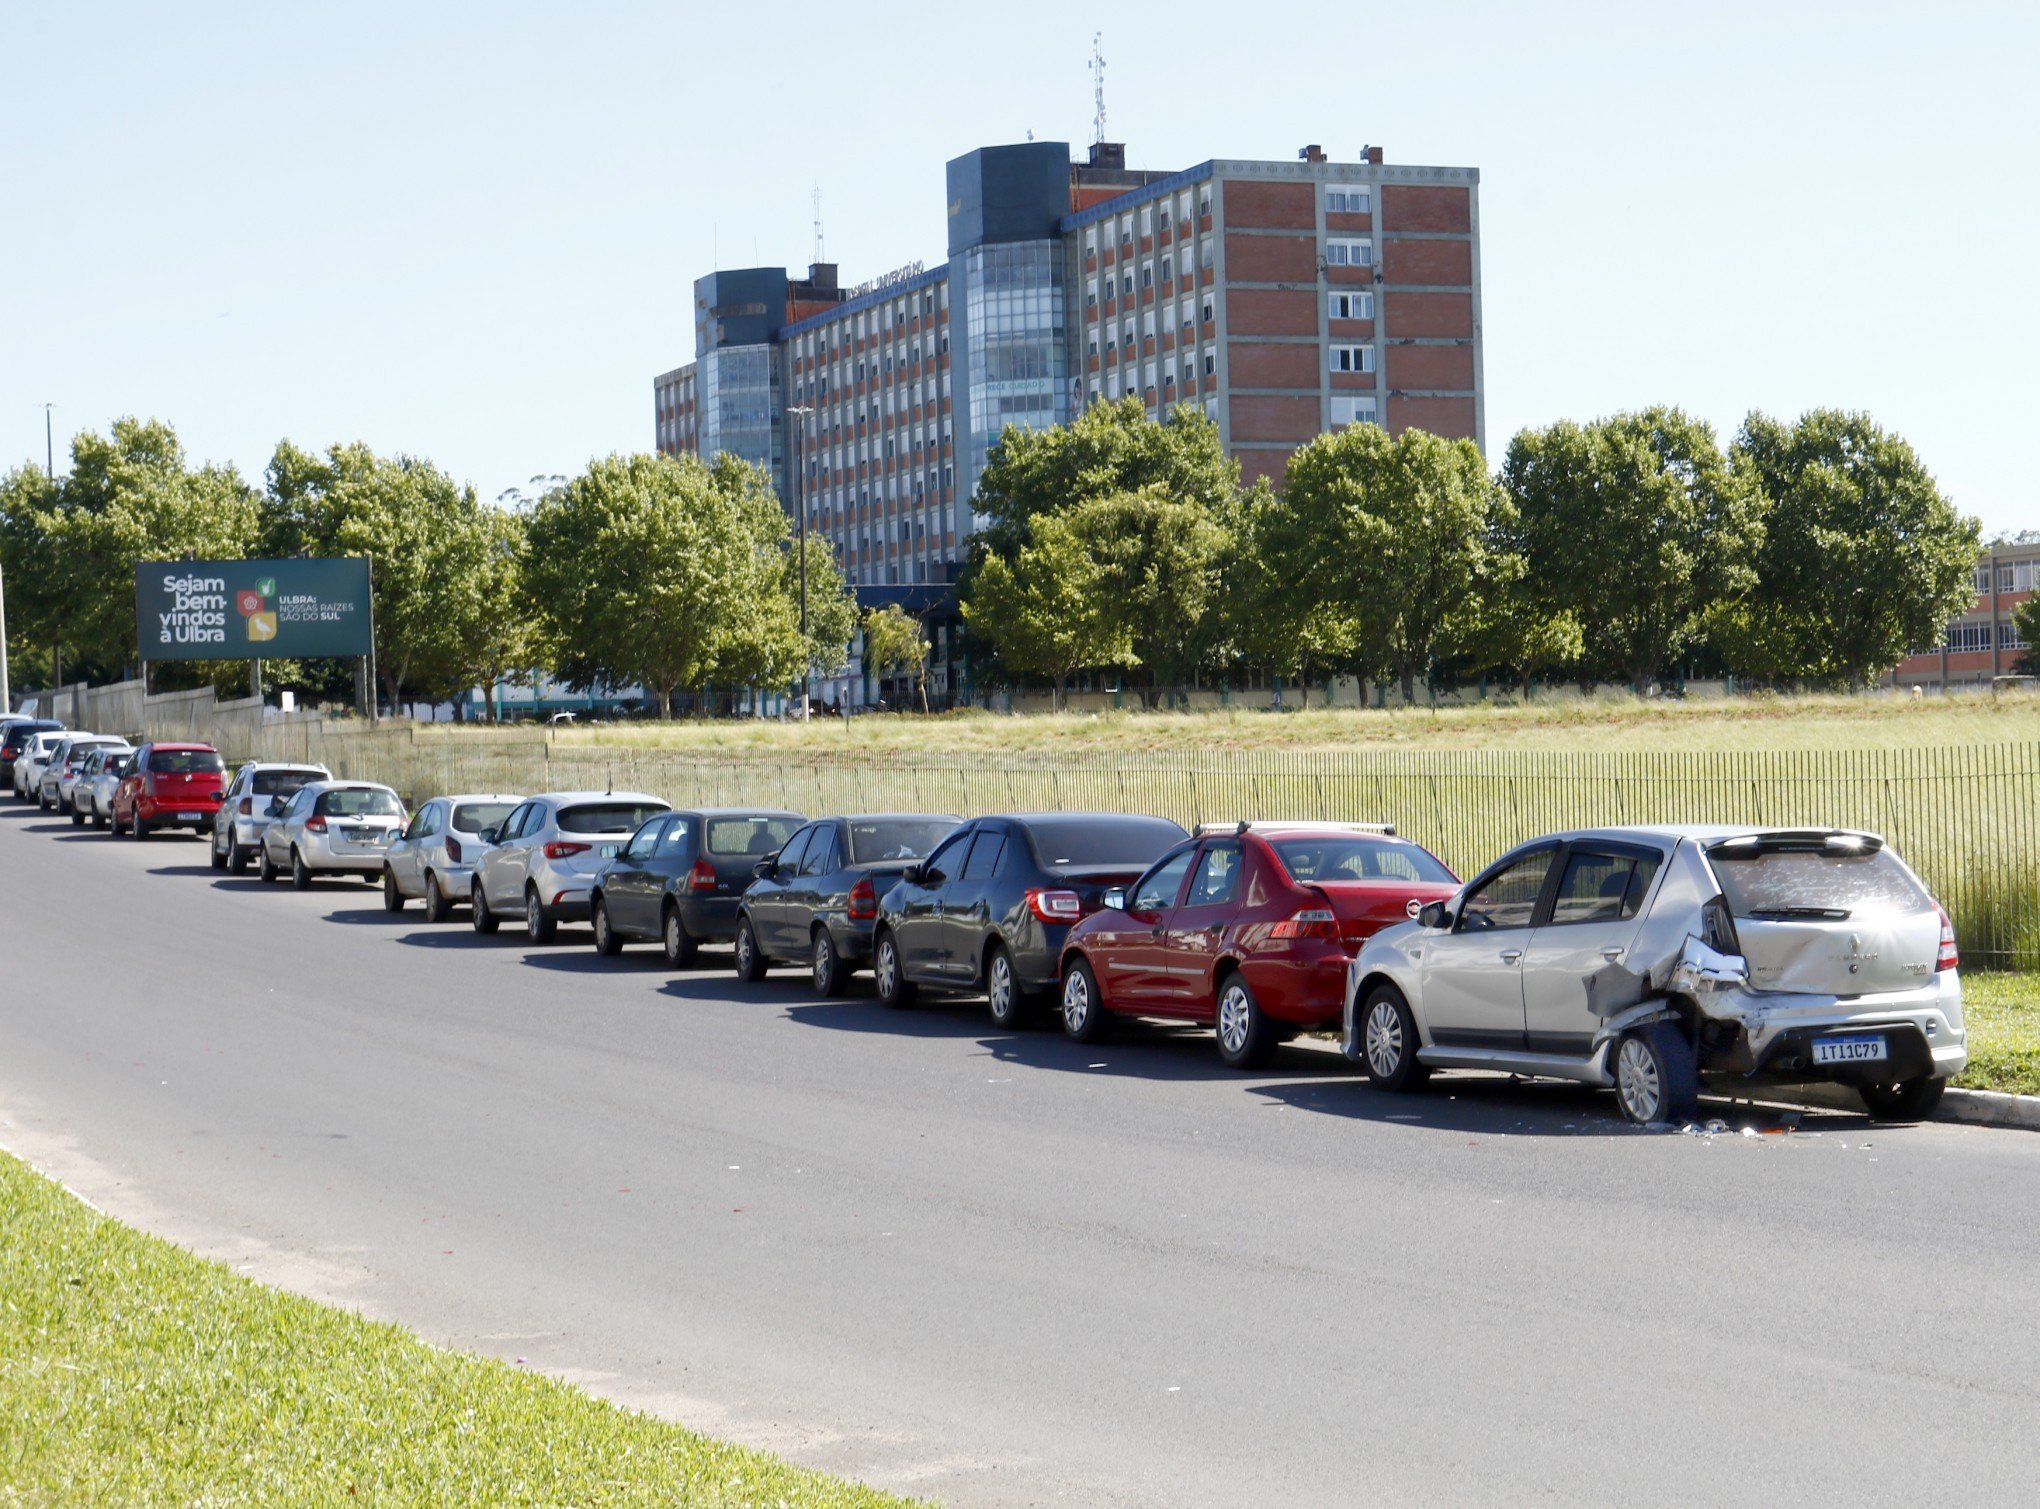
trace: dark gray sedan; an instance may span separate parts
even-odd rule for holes
[[[727,942],[736,934],[738,902],[761,860],[779,852],[805,820],[801,814],[779,809],[703,808],[662,813],[647,819],[596,873],[590,900],[590,919],[598,952],[614,956],[627,941],[660,941],[669,964],[681,968],[693,963],[701,943]]]
[[[912,866],[924,858],[963,821],[958,815],[904,813],[830,817],[813,822],[794,835],[780,852],[757,866],[757,876],[739,903],[735,951],[737,974],[746,981],[759,980],[773,963],[805,963],[811,968],[816,990],[823,995],[841,994],[853,971],[868,964],[880,897]]]

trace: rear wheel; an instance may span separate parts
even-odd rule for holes
[[[1216,1037],[1222,1061],[1231,1067],[1251,1069],[1265,1067],[1281,1040],[1281,1032],[1261,1007],[1242,974],[1236,970],[1223,979],[1218,990]]]
[[[444,893],[434,872],[427,871],[424,878],[424,895],[423,902],[425,919],[428,923],[437,924],[446,921],[449,915],[451,903]]]
[[[142,818],[137,807],[130,818],[130,830],[134,838],[139,841],[144,841],[149,838],[151,830],[147,821]]]
[[[811,964],[814,988],[819,995],[830,997],[841,995],[847,986],[850,972],[841,957],[826,926],[818,926],[813,935]]]
[[[493,935],[498,931],[499,920],[490,907],[482,883],[478,879],[473,882],[471,893],[471,925],[476,933],[482,935]]]
[[[533,944],[544,945],[553,941],[557,931],[557,922],[545,912],[539,893],[535,887],[528,887],[525,899],[525,926],[528,938]]]
[[[889,930],[879,933],[874,946],[874,975],[880,1001],[891,1007],[905,1007],[912,1004],[918,993],[917,985],[905,977],[896,940]]]
[[[291,853],[291,877],[294,888],[300,891],[309,891],[314,877],[312,871],[306,864],[300,851],[294,846]]]
[[[74,803],[69,810],[70,819],[73,827],[82,827],[84,823],[84,815]]]
[[[622,944],[612,928],[605,899],[598,895],[591,905],[591,921],[596,952],[604,956],[614,957],[620,953]]]
[[[661,943],[666,960],[672,968],[690,968],[698,958],[698,942],[687,932],[678,905],[669,903],[665,909],[662,922]]]
[[[99,810],[95,807],[93,815],[93,826],[102,831],[109,829],[109,818],[105,812]]]
[[[1004,944],[995,942],[988,956],[985,969],[985,980],[989,1013],[995,1026],[1005,1030],[1017,1030],[1025,1026],[1030,1013],[1029,1004],[1021,989],[1010,953]]]
[[[1104,1036],[1109,1026],[1109,1015],[1102,1002],[1094,972],[1087,960],[1080,957],[1071,962],[1064,971],[1060,1003],[1060,1017],[1065,1034],[1073,1040],[1085,1043],[1096,1042]]]
[[[245,874],[249,864],[249,852],[230,831],[225,859],[226,868],[229,872],[236,875]]]
[[[1650,1022],[1624,1035],[1616,1045],[1614,1071],[1617,1100],[1624,1118],[1635,1124],[1682,1122],[1691,1119],[1697,1109],[1698,1073],[1693,1049],[1676,1022]]]
[[[1927,1118],[1939,1104],[1947,1087],[1945,1078],[1923,1076],[1891,1084],[1858,1086],[1857,1091],[1870,1117],[1879,1121],[1915,1121]]]
[[[258,876],[260,881],[266,884],[275,882],[278,878],[279,872],[265,842],[259,856]]]
[[[740,981],[754,983],[766,977],[766,962],[758,947],[750,920],[744,917],[739,922],[734,942],[735,973]]]
[[[404,908],[406,899],[401,890],[393,869],[386,865],[381,876],[384,910],[389,913],[400,913]]]
[[[1366,997],[1361,1010],[1362,1061],[1370,1081],[1377,1087],[1394,1093],[1415,1088],[1428,1078],[1429,1071],[1416,1057],[1421,1042],[1412,1013],[1400,991],[1394,985],[1380,984]]]

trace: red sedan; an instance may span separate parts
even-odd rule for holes
[[[129,772],[116,787],[111,804],[111,832],[115,837],[128,830],[139,840],[165,828],[188,827],[198,834],[212,828],[226,782],[224,761],[213,745],[197,743],[149,743],[137,751]]]
[[[1264,1065],[1278,1043],[1304,1030],[1332,1027],[1341,1021],[1347,964],[1364,940],[1385,926],[1413,918],[1425,902],[1450,899],[1461,883],[1434,855],[1382,825],[1314,823],[1243,824],[1201,828],[1191,840],[1170,850],[1131,887],[1073,928],[1062,953],[1062,1018],[1066,1033],[1082,1042],[1099,1037],[1115,1014],[1214,1022],[1222,1059],[1237,1068]]]

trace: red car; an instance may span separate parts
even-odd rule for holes
[[[116,836],[130,830],[137,839],[146,839],[154,831],[187,826],[195,833],[209,833],[222,800],[226,777],[224,760],[212,745],[199,743],[148,743],[137,751],[129,772],[116,787],[111,804],[111,832]]]
[[[1203,826],[1189,841],[1170,850],[1132,886],[1073,928],[1062,952],[1062,1014],[1065,1031],[1079,1041],[1095,1040],[1116,1014],[1213,1022],[1224,1062],[1242,1068],[1264,1065],[1278,1044],[1301,1031],[1336,1026],[1342,1019],[1347,964],[1366,938],[1386,926],[1414,918],[1425,902],[1449,900],[1461,883],[1437,857],[1385,826],[1298,822]]]

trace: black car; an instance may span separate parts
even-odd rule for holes
[[[761,860],[779,851],[805,820],[800,813],[776,809],[705,808],[661,813],[645,821],[597,872],[589,901],[596,950],[614,956],[629,941],[661,941],[668,962],[679,968],[692,963],[701,944],[729,941],[735,934],[738,902]]]
[[[964,826],[882,897],[874,939],[874,970],[881,999],[892,1005],[908,1005],[920,987],[987,995],[993,1021],[1004,1028],[1023,1024],[1033,1000],[1057,985],[1060,951],[1070,926],[1100,906],[1106,889],[1132,883],[1158,856],[1188,836],[1182,827],[1167,819],[1123,814],[1050,813],[982,817]]]
[[[929,854],[963,821],[959,816],[939,814],[874,814],[824,818],[796,832],[781,852],[760,863],[739,907],[734,959],[739,979],[756,981],[777,962],[805,962],[811,967],[817,992],[824,995],[841,994],[853,970],[869,962],[880,897],[906,871]]]
[[[66,726],[59,720],[17,716],[9,716],[5,721],[4,735],[0,735],[0,785],[11,786],[16,761],[37,733],[61,730]]]

